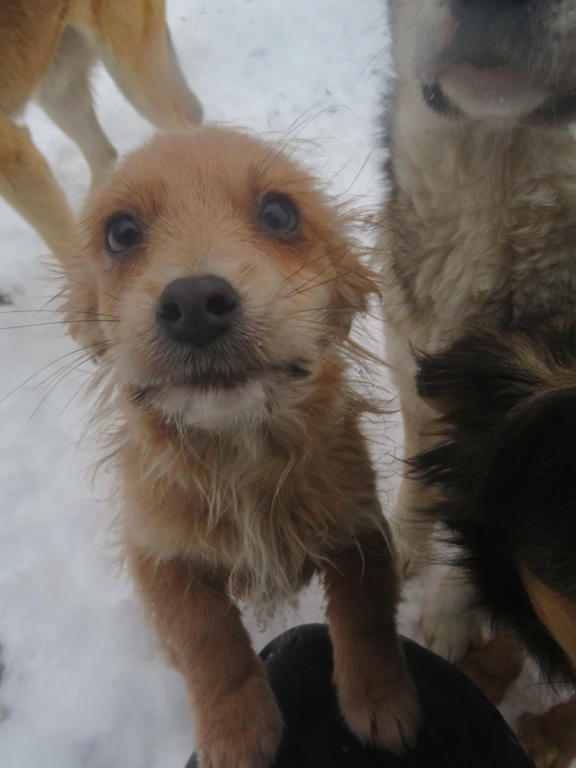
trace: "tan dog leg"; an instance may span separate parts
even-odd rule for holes
[[[157,564],[144,554],[133,551],[130,556],[132,572],[167,650],[172,660],[184,675],[196,720],[196,742],[201,768],[267,768],[275,755],[282,731],[281,714],[268,682],[264,666],[254,652],[237,608],[230,600],[219,581],[176,561]]]
[[[64,194],[54,177],[46,161],[32,142],[27,129],[16,126],[0,111],[0,193],[19,213],[25,217],[41,236],[51,250],[61,261],[63,265],[70,254],[73,240],[74,216]]]
[[[361,740],[384,746],[398,754],[415,742],[420,716],[417,694],[409,675],[396,627],[396,608],[398,601],[398,581],[392,554],[379,535],[374,533],[373,542],[366,542],[361,552],[356,545],[352,545],[334,557],[332,564],[325,569],[327,612],[334,652],[334,673],[341,709],[348,725]]]
[[[97,184],[105,172],[112,164],[116,157],[116,152],[104,133],[97,119],[93,105],[89,77],[95,54],[94,48],[84,36],[76,29],[70,27],[65,30],[57,55],[48,73],[43,80],[35,95],[35,99],[56,125],[78,145],[91,169],[93,185]]]
[[[110,0],[99,5],[96,10],[102,34],[100,54],[112,77],[129,102],[147,119],[159,128],[173,128],[184,127],[189,123],[200,124],[203,116],[202,108],[197,98],[189,89],[180,69],[165,20],[165,0],[125,0],[121,2]]]
[[[496,706],[501,703],[508,689],[521,673],[525,656],[523,650],[513,635],[499,625],[494,635],[486,644],[470,652],[461,662],[458,666]]]
[[[576,699],[567,703],[558,705],[543,714],[538,715],[526,713],[520,717],[517,723],[517,732],[524,746],[533,759],[537,768],[568,768],[576,758]]]

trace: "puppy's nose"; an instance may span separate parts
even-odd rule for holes
[[[175,340],[201,348],[206,346],[229,330],[237,314],[240,299],[233,287],[222,278],[210,275],[205,277],[179,279],[172,282],[165,288],[160,297],[156,313],[157,321]]]

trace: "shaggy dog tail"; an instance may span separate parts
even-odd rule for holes
[[[440,414],[434,428],[439,440],[433,447],[412,459],[410,473],[437,491],[425,512],[441,522],[447,538],[457,545],[457,563],[466,569],[478,592],[478,602],[496,622],[503,621],[513,629],[552,682],[576,682],[576,676],[568,658],[536,614],[526,590],[524,577],[528,574],[570,601],[576,602],[576,320],[556,318],[536,327],[504,330],[489,326],[474,326],[447,350],[435,355],[418,355],[417,385],[421,396]]]

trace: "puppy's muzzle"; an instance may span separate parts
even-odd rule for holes
[[[225,280],[217,276],[210,275],[202,277],[178,279],[172,282],[165,288],[160,297],[156,313],[157,322],[174,340],[198,348],[204,348],[216,339],[227,333],[233,326],[239,314],[239,297],[233,287]]]

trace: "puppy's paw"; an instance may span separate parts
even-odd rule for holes
[[[421,623],[427,646],[437,654],[452,662],[460,661],[468,652],[482,641],[482,626],[479,614],[471,608],[472,596],[468,586],[457,580],[450,573],[442,580],[434,596],[424,604]]]
[[[268,768],[273,761],[282,735],[283,724],[279,708],[264,673],[249,678],[241,688],[232,692],[224,692],[222,697],[214,700],[209,710],[204,708],[198,713],[197,750],[200,768]]]
[[[549,712],[539,715],[525,712],[518,720],[516,724],[517,734],[523,746],[535,763],[536,768],[569,768],[576,757],[576,734],[571,726],[565,738],[556,740],[546,727],[548,719],[557,708]]]
[[[421,719],[420,709],[417,692],[409,677],[401,677],[394,681],[379,685],[367,676],[361,685],[349,686],[347,690],[338,690],[341,710],[348,727],[363,743],[368,743],[385,748],[398,756],[415,745],[417,733]]]

